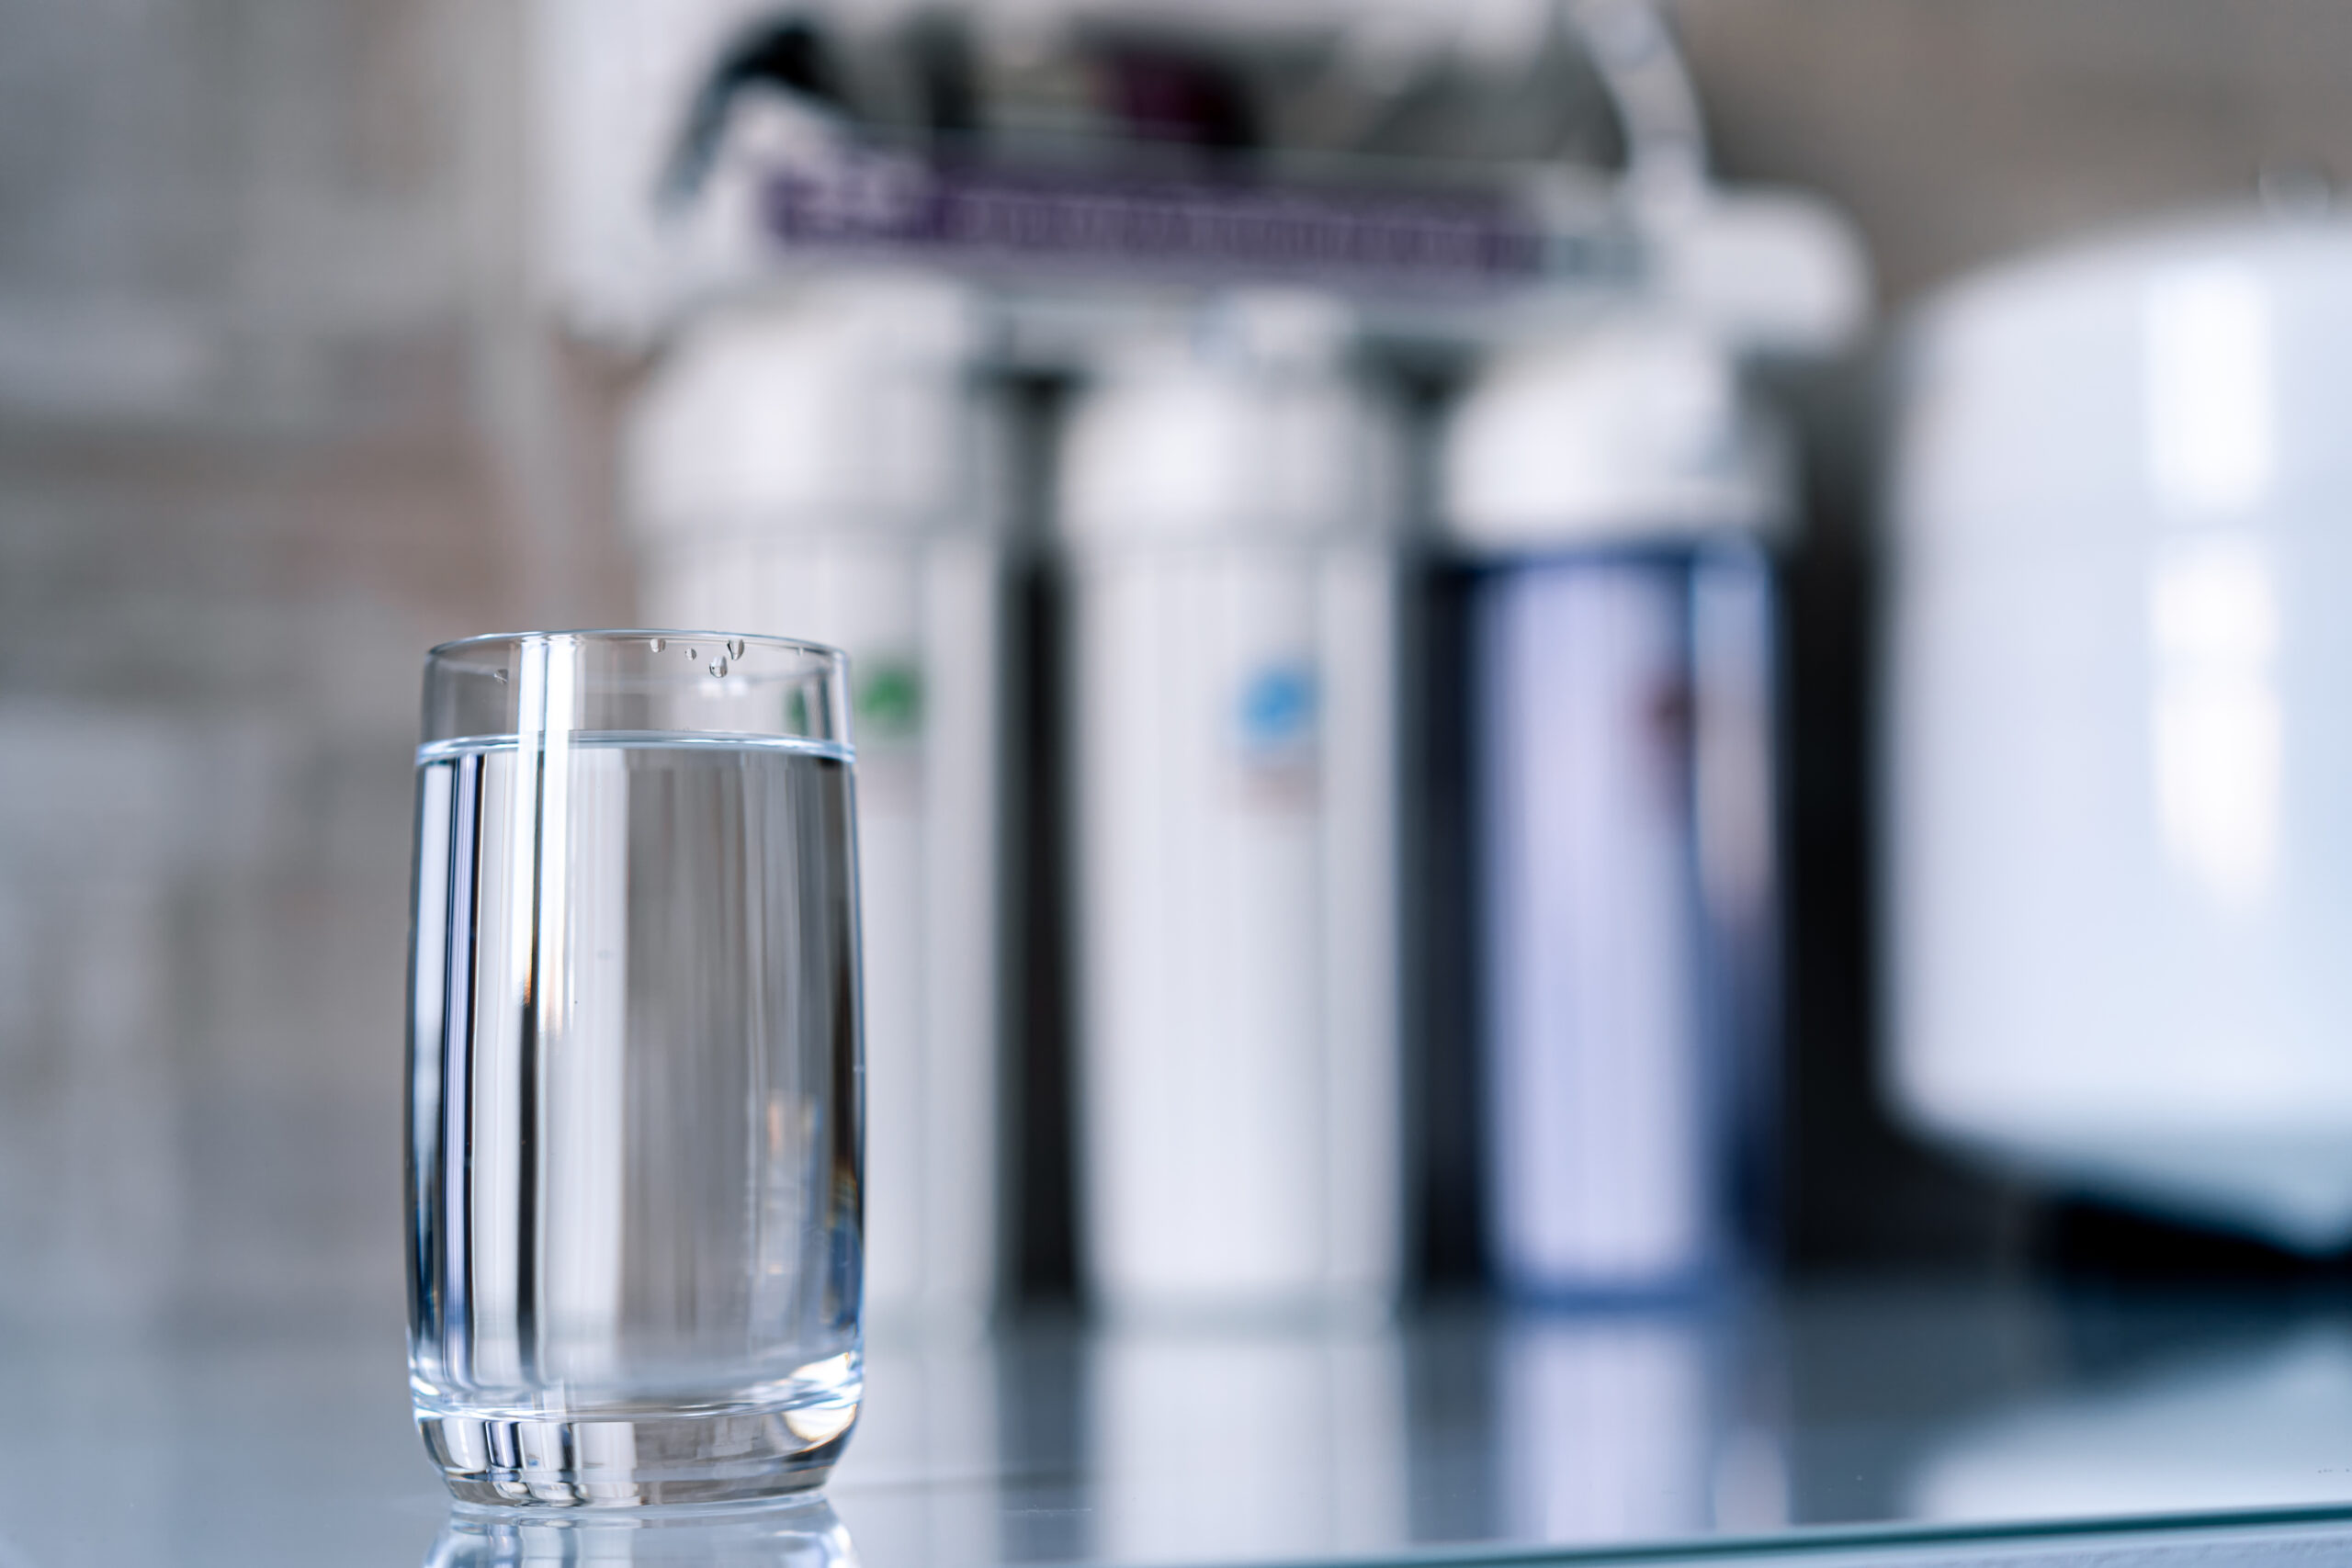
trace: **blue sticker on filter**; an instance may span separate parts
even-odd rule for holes
[[[1311,741],[1316,725],[1318,692],[1314,669],[1304,661],[1289,661],[1260,669],[1244,684],[1239,711],[1240,731],[1245,750],[1254,755],[1289,752]]]

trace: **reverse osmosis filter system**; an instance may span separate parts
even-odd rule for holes
[[[1687,1292],[1736,1262],[1740,1193],[1750,1193],[1777,1025],[1773,769],[1774,594],[1764,539],[1788,510],[1776,449],[1741,394],[1729,352],[1712,333],[1668,316],[1604,317],[1501,352],[1472,385],[1444,431],[1440,504],[1453,545],[1474,562],[1470,634],[1490,1261],[1505,1286],[1524,1296],[1623,1298]]]
[[[1481,560],[1482,734],[1498,1255],[1530,1290],[1635,1294],[1707,1274],[1723,1257],[1724,1138],[1770,989],[1770,576],[1754,539],[1780,502],[1734,369],[1758,344],[1816,346],[1851,324],[1860,272],[1842,225],[1811,203],[1709,185],[1695,102],[1665,26],[1646,0],[1526,0],[1476,16],[1417,0],[1167,21],[1115,0],[917,12],[836,4],[548,2],[531,7],[548,160],[545,283],[568,328],[628,353],[672,344],[638,411],[628,462],[646,618],[786,631],[841,642],[857,662],[871,1090],[869,1290],[876,1319],[977,1311],[995,1259],[995,479],[971,388],[970,288],[1007,327],[996,369],[1080,378],[1058,449],[1057,527],[1066,570],[1080,1259],[1096,1300],[1134,1318],[1384,1308],[1398,1292],[1406,1209],[1399,1135],[1398,427],[1353,362],[1360,341],[1449,355],[1500,343],[1452,432],[1444,521]],[[1385,17],[1422,17],[1389,69]]]
[[[1397,1059],[1396,539],[1401,500],[1398,441],[1388,410],[1351,371],[1347,317],[1326,299],[1291,293],[1231,297],[1183,330],[1139,333],[1113,350],[1068,417],[1058,500],[1072,603],[1069,659],[1074,759],[1083,1255],[1093,1296],[1116,1317],[1385,1309],[1398,1287],[1401,1245]]]
[[[1885,735],[1894,980],[1890,1074],[1901,1111],[1933,1135],[2079,1190],[2321,1253],[2352,1242],[2352,1062],[2343,1021],[2352,1009],[2352,678],[2351,446],[2343,432],[2352,377],[2352,224],[2320,213],[2212,215],[2015,264],[1962,283],[1933,304],[1911,339],[1892,518],[1891,683]]]
[[[997,886],[1001,481],[994,423],[973,370],[982,324],[973,299],[942,280],[870,276],[820,279],[706,309],[690,322],[637,404],[627,448],[628,504],[642,566],[640,614],[647,626],[769,631],[832,642],[852,655],[856,732],[867,1097],[866,1292],[874,1322],[977,1322],[992,1302],[998,1272]]]

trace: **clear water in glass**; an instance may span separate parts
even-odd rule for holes
[[[411,1107],[413,1389],[426,1444],[460,1498],[482,1502],[623,1505],[721,1499],[818,1484],[845,1441],[861,1400],[858,1055],[852,767],[841,744],[797,739],[550,730],[537,736],[443,740],[421,749]]]

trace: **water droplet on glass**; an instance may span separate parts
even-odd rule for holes
[[[650,645],[651,651],[658,654],[665,650],[667,639],[658,637],[650,639]]]
[[[708,667],[711,675],[723,678],[729,671],[729,662],[727,657],[723,654],[711,661]]]
[[[509,680],[509,671],[503,668],[493,671],[494,679],[501,683],[506,683]]]
[[[743,639],[730,639],[727,645],[727,652],[732,659],[739,660],[743,656],[745,649],[745,644]]]

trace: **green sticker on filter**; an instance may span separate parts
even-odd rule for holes
[[[919,671],[912,664],[878,661],[867,666],[856,689],[854,700],[861,739],[911,739],[919,733],[922,719],[922,685]]]

